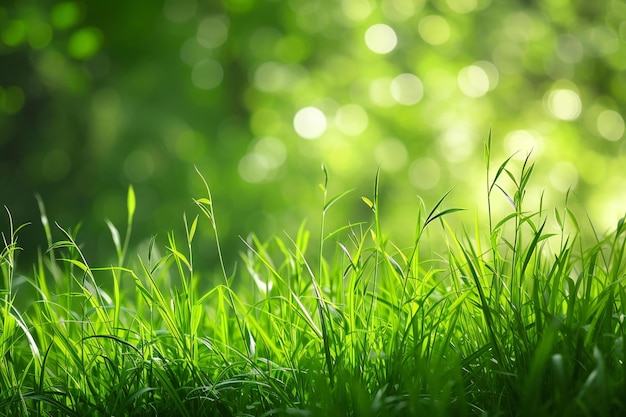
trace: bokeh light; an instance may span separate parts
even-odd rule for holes
[[[620,114],[612,110],[604,110],[598,115],[597,122],[597,127],[598,131],[602,137],[610,141],[618,141],[623,137],[625,128],[624,120]]]
[[[444,159],[451,163],[459,163],[468,159],[473,153],[475,145],[475,133],[467,125],[461,124],[455,124],[446,129],[438,139],[440,154]]]
[[[419,23],[419,33],[424,41],[432,45],[441,45],[449,40],[451,33],[450,25],[445,18],[437,15],[430,15],[421,19]]]
[[[495,65],[488,61],[478,61],[471,65],[461,69],[457,77],[457,82],[460,89],[463,93],[469,97],[475,98],[484,96],[488,92],[495,89],[497,87],[499,80],[499,73]]]
[[[545,104],[550,115],[557,119],[568,121],[576,120],[581,115],[582,105],[579,95],[571,89],[560,88],[558,89],[554,89],[548,92],[545,98]]]
[[[219,86],[223,79],[224,75],[224,71],[222,65],[217,61],[211,59],[207,59],[197,63],[192,69],[191,78],[194,85],[199,88],[205,90],[209,90]]]
[[[71,1],[63,1],[55,4],[50,11],[51,22],[56,29],[67,29],[77,24],[81,14],[79,4]]]
[[[446,2],[448,6],[452,10],[457,13],[464,14],[469,13],[475,10],[478,6],[478,0],[447,0]]]
[[[77,59],[82,59],[82,60],[90,58],[98,52],[102,41],[102,35],[98,29],[94,28],[84,28],[73,33],[68,42],[68,51],[70,55]]]
[[[380,142],[376,147],[374,151],[374,155],[377,162],[381,169],[388,172],[396,172],[405,167],[408,159],[408,153],[406,147],[403,142],[395,138],[387,138]]]
[[[558,37],[556,47],[556,54],[563,62],[573,64],[578,62],[582,60],[584,55],[584,48],[582,44],[578,38],[570,34],[564,34]]]
[[[539,158],[544,149],[544,141],[542,137],[538,132],[531,130],[514,130],[505,135],[504,142],[507,155],[512,155],[514,159],[521,160],[526,159],[528,155],[532,155],[533,158]]]
[[[596,56],[601,56],[608,55],[617,51],[619,47],[619,41],[615,32],[610,28],[599,25],[594,27],[589,28],[582,33],[583,44],[585,45],[588,52]]]
[[[411,164],[409,170],[409,179],[411,184],[417,188],[423,190],[429,190],[435,188],[439,182],[441,175],[441,169],[439,163],[434,159],[426,157],[415,159]]]
[[[261,64],[254,72],[254,84],[261,90],[267,92],[273,92],[286,91],[293,87],[298,78],[294,70],[288,66],[279,62],[273,61],[269,61]]]
[[[0,38],[4,44],[8,46],[15,47],[21,44],[25,40],[27,27],[25,22],[21,20],[16,19],[6,22],[4,26],[0,32]]]
[[[196,38],[199,45],[209,49],[217,48],[224,44],[228,37],[228,20],[223,16],[212,16],[202,19],[198,26]]]
[[[196,15],[197,7],[197,0],[165,0],[163,7],[163,12],[166,18],[173,22],[178,23],[182,23],[187,21],[191,19]]]
[[[200,132],[192,129],[184,129],[175,138],[173,145],[174,154],[181,160],[190,163],[196,163],[201,160],[206,149],[207,144],[205,139]]]
[[[362,21],[369,17],[373,10],[372,6],[369,1],[357,0],[340,0],[341,8],[344,14],[351,20],[357,22]]]
[[[305,139],[315,139],[320,137],[326,131],[327,125],[327,121],[326,117],[322,111],[315,107],[306,107],[299,110],[294,117],[293,126],[298,135]]]
[[[388,25],[379,23],[373,25],[368,28],[365,34],[365,42],[368,48],[372,51],[379,54],[386,54],[392,51],[396,47],[398,40],[395,31]]]
[[[372,81],[369,87],[369,98],[372,103],[380,107],[390,107],[394,105],[396,101],[392,95],[392,84],[393,80],[388,77],[382,77]]]
[[[352,103],[343,106],[338,110],[335,119],[335,123],[338,129],[343,133],[349,136],[357,136],[363,133],[368,126],[369,120],[367,113],[361,106]]]
[[[422,82],[416,75],[404,73],[397,76],[391,81],[391,95],[396,102],[408,106],[416,104],[423,98],[424,91]]]
[[[418,12],[422,10],[425,4],[426,0],[381,0],[381,9],[385,16],[390,20],[402,22],[410,19]]]
[[[48,24],[43,22],[38,22],[35,24],[33,24],[28,33],[28,41],[30,45],[33,49],[41,49],[47,47],[50,43],[52,41],[53,35],[52,27]]]
[[[135,184],[143,182],[149,179],[154,174],[155,168],[155,163],[154,159],[150,153],[141,149],[132,152],[124,159],[124,172],[131,183],[135,183]]]
[[[462,69],[459,73],[457,80],[459,87],[464,94],[470,97],[480,97],[486,94],[489,90],[489,78],[486,72],[480,67],[475,65],[471,65]]]
[[[571,163],[566,161],[562,161],[555,164],[550,171],[548,178],[551,185],[559,191],[564,192],[570,189],[575,189],[578,183],[579,174],[577,168]]]

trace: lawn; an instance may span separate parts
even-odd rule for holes
[[[196,213],[182,216],[186,232],[183,237],[170,233],[163,248],[153,238],[143,251],[129,249],[136,202],[132,186],[127,190],[128,221],[123,231],[109,222],[112,265],[92,265],[81,250],[75,231],[50,223],[41,201],[41,223],[49,245],[33,265],[17,265],[21,227],[11,223],[10,230],[4,230],[1,255],[0,408],[4,416],[396,416],[610,416],[626,414],[626,378],[624,325],[626,224],[621,219],[613,232],[582,238],[581,228],[593,228],[566,208],[525,207],[524,197],[534,168],[528,157],[519,170],[510,167],[510,159],[492,167],[490,138],[485,147],[487,219],[457,228],[448,222],[460,209],[447,207],[445,195],[431,207],[417,206],[418,218],[413,245],[398,248],[380,224],[378,175],[371,195],[361,199],[372,210],[371,221],[326,231],[324,224],[334,204],[349,194],[328,195],[328,174],[324,168],[318,239],[305,227],[262,241],[252,235],[242,241],[242,254],[236,268],[220,263],[215,273],[197,269],[195,259],[212,250],[223,260],[213,199],[207,182],[205,195],[195,198]],[[495,199],[508,201],[510,214],[492,219],[491,204]],[[211,229],[214,237],[209,247],[194,240],[200,227]],[[426,236],[439,236],[443,246],[433,251]],[[505,192],[502,182],[516,186],[514,192]],[[33,293],[32,300],[25,302],[23,295]]]

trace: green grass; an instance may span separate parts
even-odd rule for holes
[[[419,213],[413,246],[401,249],[386,237],[379,216],[378,176],[372,196],[362,198],[372,211],[371,223],[349,224],[338,230],[324,230],[325,218],[342,195],[328,198],[328,173],[324,170],[320,239],[313,242],[304,224],[293,236],[284,234],[263,242],[252,235],[244,242],[240,261],[233,273],[221,263],[217,276],[195,268],[194,259],[214,249],[223,260],[210,190],[196,201],[198,215],[183,218],[185,236],[169,234],[165,248],[157,248],[154,238],[141,256],[129,256],[129,241],[135,209],[134,189],[129,188],[127,229],[124,236],[109,222],[115,266],[91,266],[76,241],[76,231],[50,226],[41,201],[41,220],[49,247],[25,273],[16,273],[19,226],[4,232],[0,263],[1,282],[0,303],[0,409],[5,416],[271,416],[610,416],[626,414],[626,378],[624,324],[626,226],[622,218],[614,232],[587,242],[581,238],[579,222],[570,210],[525,209],[524,197],[534,166],[527,160],[517,172],[507,160],[492,172],[489,139],[485,149],[489,219],[456,231],[447,221],[459,208],[445,208],[445,196],[430,209],[416,208]],[[490,203],[497,198],[510,201],[510,215],[493,220]],[[212,248],[194,243],[197,229],[208,226],[215,237]],[[430,249],[425,236],[440,236],[446,245],[439,251]],[[26,304],[19,298],[31,288],[36,297]],[[558,233],[547,233],[549,222]]]

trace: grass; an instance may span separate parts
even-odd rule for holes
[[[193,244],[198,227],[209,227],[214,235],[215,249],[222,260],[218,226],[208,185],[205,196],[195,200],[199,215],[184,219],[185,237],[169,234],[166,248],[158,248],[153,238],[144,254],[135,257],[128,254],[135,204],[133,188],[128,188],[128,227],[123,235],[109,222],[116,262],[114,266],[94,266],[84,257],[74,231],[55,226],[63,238],[55,240],[42,202],[41,220],[49,246],[27,274],[16,273],[19,226],[4,232],[1,255],[0,408],[6,416],[396,416],[610,416],[626,414],[626,378],[624,324],[626,226],[622,218],[614,231],[591,242],[582,241],[578,219],[568,210],[525,209],[523,200],[534,166],[528,161],[515,173],[508,159],[492,172],[490,137],[485,148],[489,221],[455,231],[445,219],[460,209],[445,207],[445,195],[429,211],[420,207],[413,246],[401,249],[386,237],[380,221],[377,176],[373,195],[362,199],[372,210],[372,223],[351,224],[328,232],[323,225],[334,204],[348,193],[328,198],[328,173],[324,170],[320,239],[313,243],[304,224],[295,235],[275,236],[264,243],[253,235],[246,239],[238,268],[230,274],[222,263],[218,277],[194,268],[194,259],[208,248]],[[500,219],[492,219],[491,201],[504,198],[510,202],[511,213]],[[423,238],[429,234],[444,236],[445,249],[433,256]],[[37,295],[27,305],[19,300],[28,287]],[[554,222],[558,233],[547,233],[547,222]]]

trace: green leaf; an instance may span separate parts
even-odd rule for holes
[[[180,260],[186,265],[188,269],[191,269],[191,265],[187,258],[187,257],[175,248],[173,247],[165,247],[169,250],[170,250],[173,255]]]
[[[520,276],[523,276],[526,269],[529,263],[531,258],[535,252],[537,245],[542,238],[542,232],[544,227],[546,223],[545,218],[543,223],[535,234],[530,244],[526,250],[526,255],[521,268]],[[550,237],[546,235],[543,235],[544,239]]]
[[[374,205],[372,201],[368,198],[364,196],[361,197],[361,198],[363,202],[367,205],[373,210],[374,210]]]
[[[84,264],[84,263],[74,259],[65,258],[61,258],[60,260],[74,265],[80,268],[83,272],[87,272],[89,270],[88,266]]]
[[[557,223],[562,230],[564,226],[564,225],[560,215],[557,208],[555,206],[554,211],[554,212]]]
[[[348,190],[332,198],[326,203],[323,209],[324,213],[325,212],[333,205],[339,200],[354,190],[352,189],[350,190]]]
[[[193,221],[191,227],[189,231],[189,241],[190,243],[193,239],[196,231],[198,219],[198,216],[196,216]]]
[[[356,227],[361,226],[366,224],[368,222],[359,222],[355,223],[351,223],[347,225],[339,227],[339,228],[327,234],[324,238],[325,241],[337,235],[341,232],[345,230],[353,229]]]
[[[405,278],[404,273],[402,268],[394,258],[390,255],[387,255],[387,260],[391,266],[398,276]]]
[[[449,214],[456,212],[466,210],[461,208],[455,208],[447,209],[435,215],[435,213],[439,207],[443,202],[448,195],[450,194],[451,190],[450,190],[444,194],[435,205],[428,215],[422,229],[425,229],[427,225],[438,218],[443,216]]]
[[[568,216],[573,224],[577,232],[581,230],[580,229],[578,222],[574,213],[570,209],[566,207],[566,211],[568,215]]]
[[[424,227],[431,222],[443,216],[457,212],[467,210],[463,208],[451,208],[449,209],[443,210],[443,211],[428,219],[429,220],[425,223]]]
[[[132,185],[129,185],[127,197],[127,201],[128,219],[132,219],[133,216],[135,211],[136,205],[136,199],[134,189]]]
[[[491,191],[492,190],[495,185],[496,187],[496,182],[502,173],[505,169],[507,165],[514,155],[511,155],[500,165],[492,182],[489,191]]]
[[[321,187],[323,192],[325,192],[327,191],[327,187],[329,175],[327,170],[324,164],[323,165],[322,163],[321,168],[324,174],[324,183],[319,185]]]
[[[506,169],[505,168],[505,172],[518,189],[520,189],[520,185],[519,187],[516,177],[515,179],[515,176],[510,170]]]
[[[111,234],[113,242],[118,253],[118,256],[121,252],[121,241],[119,232],[117,229],[111,221],[107,219],[108,220],[105,220]]]
[[[485,166],[489,171],[489,167],[491,158],[492,134],[492,129],[490,125],[487,141],[485,142],[484,151],[484,158]]]
[[[504,195],[512,206],[514,210],[518,210],[514,201],[506,192],[506,191],[497,184],[495,184],[495,185]]]
[[[211,201],[209,199],[205,198],[200,198],[195,200],[197,204],[198,203],[203,204],[210,206],[211,205]]]

